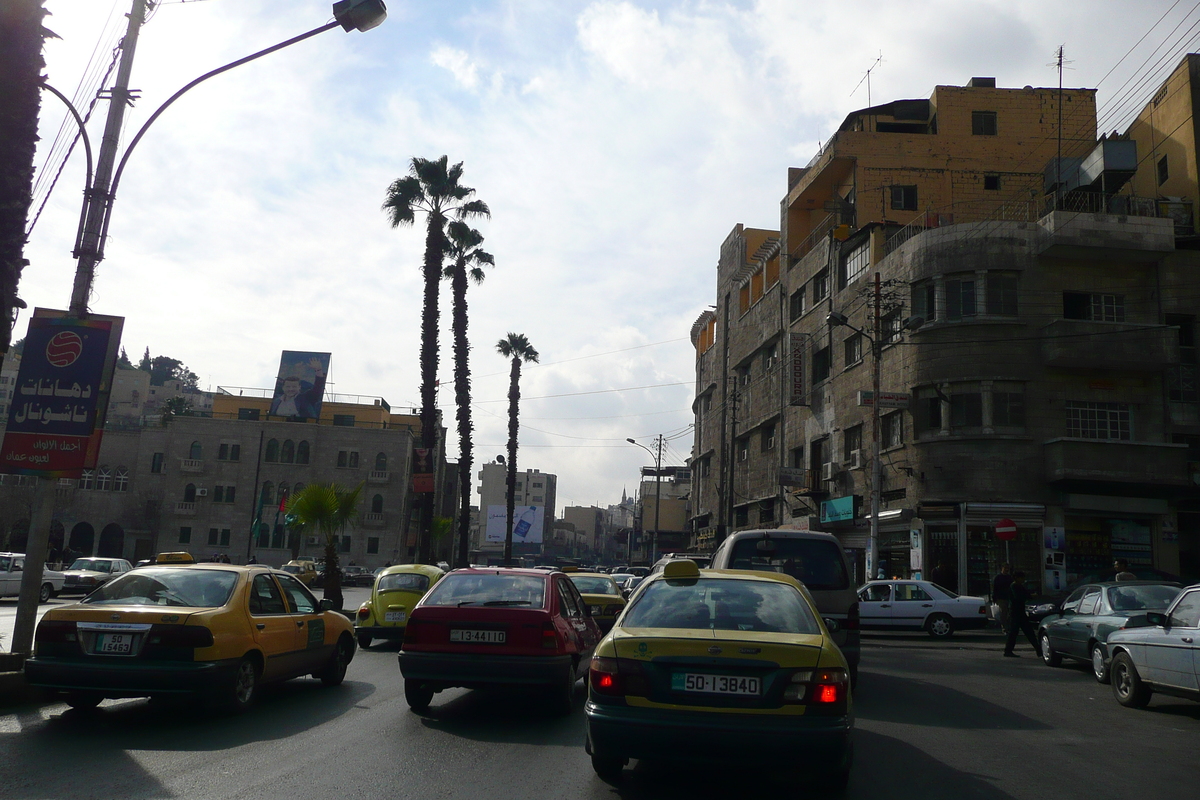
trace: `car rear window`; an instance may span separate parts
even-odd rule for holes
[[[610,595],[616,595],[619,591],[611,578],[591,577],[577,577],[573,576],[570,578],[580,593]]]
[[[820,628],[806,601],[794,587],[774,582],[710,578],[701,578],[696,580],[657,580],[645,588],[627,612],[621,623],[626,628],[675,628],[817,634]]]
[[[83,604],[113,604],[150,605],[180,607],[220,607],[227,603],[237,581],[237,572],[216,570],[146,567],[117,577],[82,600]]]
[[[79,559],[71,564],[69,569],[74,570],[84,570],[104,572],[109,572],[111,569],[111,561],[98,561],[90,559]]]
[[[781,572],[795,578],[812,590],[841,590],[851,587],[840,546],[826,539],[773,537],[769,539],[744,539],[735,543],[732,550],[729,565],[732,569],[760,570]],[[770,549],[759,549],[759,543],[766,541]]]
[[[433,590],[423,599],[422,605],[450,606],[502,606],[543,608],[545,603],[545,588],[546,578],[539,576],[517,575],[498,573],[467,573],[449,575],[441,580]]]
[[[430,580],[428,576],[416,573],[396,573],[382,576],[379,580],[377,591],[392,591],[396,590],[417,591],[424,591],[429,588]]]
[[[1179,593],[1181,588],[1163,585],[1137,585],[1135,586],[1112,587],[1107,590],[1109,603],[1115,611],[1163,610],[1167,608]]]

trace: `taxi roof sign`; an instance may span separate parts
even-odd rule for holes
[[[688,559],[680,559],[671,561],[664,565],[663,574],[664,578],[668,580],[677,579],[695,579],[700,577],[699,568],[695,561]]]
[[[157,554],[155,561],[156,564],[173,564],[188,563],[186,564],[196,563],[194,558],[190,553],[183,551],[167,552]]]

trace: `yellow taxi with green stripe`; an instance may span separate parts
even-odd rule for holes
[[[617,617],[625,609],[626,601],[617,583],[610,575],[598,573],[582,573],[572,572],[567,575],[579,591],[585,603],[588,604],[591,617],[604,633],[612,628]]]
[[[786,574],[740,570],[700,570],[693,561],[673,561],[640,585],[610,633],[598,645],[590,665],[586,723],[586,747],[597,775],[610,782],[618,780],[628,759],[696,759],[710,764],[721,761],[773,768],[803,766],[806,784],[837,790],[846,786],[852,761],[853,712],[848,664],[829,633],[804,586]]]

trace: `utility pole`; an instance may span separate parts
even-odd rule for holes
[[[732,532],[735,517],[734,508],[735,491],[734,486],[734,471],[737,458],[737,442],[736,435],[737,409],[739,397],[738,375],[733,376],[734,386],[731,396],[729,450],[728,448],[727,468],[726,515],[727,533]]]
[[[656,462],[655,508],[654,523],[654,533],[652,541],[651,553],[651,557],[650,561],[652,566],[657,560],[657,555],[659,538],[660,504],[660,493],[662,461],[663,434],[659,434],[658,438]]]
[[[131,104],[132,100],[129,84],[138,35],[145,18],[146,0],[133,0],[126,33],[121,44],[122,53],[115,84],[109,91],[109,109],[92,186],[86,189],[85,207],[81,217],[74,255],[78,262],[70,304],[70,315],[81,318],[86,315],[95,269],[101,258],[104,222],[112,200],[109,188],[116,159],[126,106]]]
[[[872,471],[870,527],[866,557],[866,580],[875,579],[879,530],[879,511],[881,496],[881,482],[882,478],[880,434],[881,359],[882,347],[881,292],[880,275],[877,271],[874,276],[874,334],[872,343],[873,365],[872,438]]]

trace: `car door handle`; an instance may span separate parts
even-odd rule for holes
[[[258,623],[257,622],[256,627],[260,631],[265,629],[266,625],[263,623]]]
[[[885,603],[880,605],[880,608],[890,608],[891,606],[891,604],[890,604]]]
[[[933,607],[933,603],[926,603],[922,604],[922,607],[929,608]]]
[[[297,628],[298,627],[303,627],[305,621],[301,620],[300,621],[296,621]]]
[[[1192,642],[1193,644],[1193,637],[1181,637],[1183,642],[1191,644]]]

